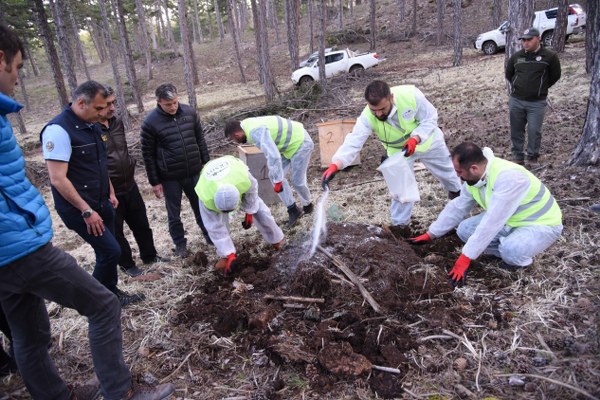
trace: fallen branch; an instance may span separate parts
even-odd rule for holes
[[[286,301],[297,302],[318,303],[323,303],[326,301],[322,298],[309,298],[305,297],[287,296],[282,296],[266,295],[262,298],[270,300],[277,300]]]
[[[192,355],[196,353],[196,351],[193,351],[188,354],[185,358],[171,373],[159,381],[162,385],[163,384],[170,381],[172,376],[174,376],[182,367],[188,360]]]
[[[380,366],[376,365],[372,365],[372,369],[385,372],[397,374],[399,374],[402,372],[398,369],[389,367]]]
[[[286,303],[285,304],[284,302],[283,307],[286,308],[302,309],[306,308],[306,306],[302,304]]]
[[[418,337],[417,342],[424,342],[429,340],[440,339],[448,340],[449,339],[453,339],[454,337],[446,335],[432,335],[427,337],[419,338]],[[418,321],[421,322],[423,321]]]
[[[338,267],[351,281],[359,290],[362,295],[365,299],[371,306],[375,312],[380,313],[380,306],[366,289],[359,279],[341,260],[330,253],[321,246],[317,244],[317,249],[330,259],[336,267]]]
[[[579,393],[588,398],[595,400],[600,400],[599,398],[591,394],[584,390],[569,384],[550,378],[538,375],[532,374],[521,374],[517,374],[520,376],[538,379],[544,380],[551,383],[570,389]],[[499,374],[495,376],[502,377],[508,377],[516,374]]]
[[[587,201],[591,200],[591,197],[580,197],[578,198],[572,198],[558,199],[555,201],[560,202],[579,201]]]

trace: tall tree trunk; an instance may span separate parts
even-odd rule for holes
[[[199,38],[199,42],[203,42],[204,38],[200,21],[198,10],[198,0],[193,0],[194,12],[194,26],[196,26],[196,29],[198,33]]]
[[[521,47],[518,38],[523,31],[530,27],[534,13],[533,0],[509,0],[508,19],[508,29],[506,35],[505,65],[512,54],[521,49]]]
[[[501,23],[501,18],[502,12],[501,8],[502,2],[501,0],[493,0],[492,9],[492,28],[498,28]]]
[[[247,83],[242,62],[242,58],[240,52],[238,40],[238,29],[237,24],[234,18],[231,17],[234,15],[234,6],[235,8],[234,0],[227,0],[226,4],[227,6],[227,11],[229,15],[229,26],[230,32],[232,39],[235,53],[237,62],[240,70],[240,74],[242,83]]]
[[[266,27],[266,5],[264,0],[251,0],[251,4],[253,15],[255,34],[257,45],[259,65],[259,71],[265,94],[265,99],[267,103],[273,101],[275,94],[275,84],[272,75],[270,64],[268,34]]]
[[[397,0],[399,12],[399,22],[404,22],[405,18],[405,0]]]
[[[195,55],[193,47],[193,41],[188,28],[188,37],[187,45],[191,63],[190,64],[193,81],[193,85],[199,85],[200,82],[198,70],[195,61]],[[190,19],[187,13],[187,5],[186,8],[185,20],[187,27],[189,27]]]
[[[166,28],[164,23],[162,13],[163,15],[162,9],[161,0],[155,0],[155,11],[156,25],[158,41],[158,47],[162,47],[164,43],[168,43],[168,36]]]
[[[371,32],[370,37],[370,50],[373,51],[376,49],[376,0],[370,0],[370,28]]]
[[[214,34],[212,18],[212,13],[207,10],[207,14],[209,31],[209,35],[210,39],[214,39]]]
[[[417,31],[417,0],[413,0],[412,7],[412,21],[411,36],[415,36]]]
[[[446,4],[446,0],[437,0],[437,24],[436,45],[441,46],[443,42],[444,30],[444,17]]]
[[[461,0],[453,0],[454,22],[454,33],[453,44],[454,49],[453,66],[460,66],[462,63],[463,48],[462,43],[462,33],[461,10]]]
[[[189,50],[191,46],[188,25],[186,5],[184,0],[178,0],[179,16],[179,22],[181,37],[183,48],[184,78],[188,95],[188,101],[190,106],[196,111],[198,109],[194,83],[193,70],[193,66],[194,62],[193,57]]]
[[[117,24],[120,36],[120,41],[125,67],[125,72],[131,88],[133,98],[137,106],[138,113],[143,113],[144,107],[141,95],[139,90],[136,71],[129,40],[129,36],[126,25],[122,0],[113,0],[116,6],[117,12]]]
[[[36,24],[47,54],[49,63],[53,72],[53,76],[58,95],[58,99],[62,108],[69,104],[69,97],[65,85],[57,51],[54,44],[54,40],[48,23],[48,19],[43,4],[43,0],[29,0],[35,15]]]
[[[22,113],[23,112],[18,112],[13,114],[15,119],[16,119],[20,135],[21,134],[26,134],[27,132],[26,125],[23,118]],[[9,119],[11,118],[9,115]]]
[[[344,0],[338,0],[338,15],[339,29],[342,30],[343,28],[343,6]]]
[[[24,43],[25,52],[30,63],[31,68],[33,73],[35,77],[39,76],[40,72],[34,57],[31,51],[29,43],[26,40]]]
[[[586,29],[586,37],[585,41],[586,55],[586,72],[591,73],[593,69],[595,61],[594,55],[597,53],[599,47],[597,39],[600,34],[600,7],[598,3],[594,1],[588,2]]]
[[[24,105],[26,110],[30,110],[30,105],[29,98],[24,81],[23,76],[22,70],[18,70],[18,81]]]
[[[107,51],[105,47],[104,42],[103,34],[100,27],[95,19],[91,19],[89,25],[88,30],[90,31],[90,35],[98,56],[100,63],[105,63],[108,58]]]
[[[326,4],[325,0],[319,0],[319,32],[318,36],[319,44],[319,59],[318,63],[319,73],[319,84],[324,94],[326,94],[328,90],[328,82],[325,69],[325,48],[326,26],[326,15],[327,11]]]
[[[314,15],[315,17],[314,5],[313,0],[307,0],[308,4],[308,8],[309,30],[310,33],[309,38],[309,43],[310,53],[311,55],[314,51],[315,46],[314,41]]]
[[[598,165],[600,160],[600,36],[595,34],[594,39],[595,43],[593,57],[592,75],[585,122],[580,140],[569,163],[572,165]],[[586,31],[586,35],[590,34]]]
[[[147,80],[153,80],[152,65],[152,61],[150,48],[148,39],[147,26],[144,5],[142,0],[135,0],[136,10],[138,14],[139,23],[140,31],[140,36],[142,40],[142,48],[144,49],[144,53],[146,62],[146,74]]]
[[[349,2],[350,13],[350,17],[353,17],[354,16],[353,11],[353,5],[354,1],[352,0],[348,0]]]
[[[64,2],[66,0],[57,0],[56,3],[52,0],[50,0],[49,3],[55,21],[58,43],[60,44],[59,49],[59,54],[61,57],[64,70],[67,76],[67,80],[71,91],[74,91],[78,86],[75,69],[75,64],[73,54],[73,47],[69,37],[65,21]]]
[[[122,82],[118,68],[118,58],[117,56],[118,52],[110,34],[110,25],[109,23],[105,0],[98,0],[103,27],[102,31],[104,34],[105,43],[111,55],[110,60],[115,84],[115,88],[114,88],[118,102],[118,107],[120,116],[124,125],[125,131],[131,130],[132,126],[129,114],[127,109]]]
[[[560,53],[564,52],[565,45],[568,20],[569,0],[559,0],[558,5],[558,12],[555,24],[555,29],[553,35],[552,42],[552,46],[556,52]]]
[[[245,32],[248,30],[249,20],[247,5],[246,0],[239,0],[237,2],[239,10],[240,16],[240,32]],[[279,41],[278,18],[277,14],[277,10],[275,0],[272,3],[272,8],[274,12],[275,29],[277,37],[277,41]]]
[[[297,69],[299,64],[299,0],[285,0],[286,11],[285,16],[286,16],[287,34],[288,49],[290,57],[292,70]]]
[[[87,64],[83,46],[79,32],[79,28],[76,22],[70,2],[70,0],[65,0],[66,11],[67,11],[70,24],[70,28],[71,36],[75,45],[76,53],[79,66],[83,70],[87,80],[91,80],[91,78]]]
[[[276,44],[280,44],[281,40],[280,39],[279,27],[277,9],[277,5],[275,0],[273,0],[269,2],[269,6],[271,10],[270,16],[271,14],[270,22],[272,29],[274,29],[276,37]],[[244,1],[240,2],[243,3]]]
[[[218,0],[214,0],[213,5],[214,3],[214,9],[216,20],[219,36],[221,43],[224,39],[224,32],[222,20],[218,2]]]
[[[153,50],[157,50],[158,49],[157,34],[155,30],[155,25],[157,29],[158,28],[158,24],[154,25],[151,22],[150,29],[150,36]]]
[[[164,0],[163,6],[165,11],[165,20],[167,31],[167,41],[169,45],[170,49],[177,50],[177,45],[174,39],[174,35],[173,33],[172,26],[169,14],[169,0]]]

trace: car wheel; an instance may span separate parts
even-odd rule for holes
[[[353,65],[350,69],[350,74],[355,77],[360,77],[364,76],[364,67],[361,65]]]
[[[482,45],[482,49],[485,55],[492,55],[496,53],[498,48],[497,47],[496,43],[492,41],[487,41]]]
[[[548,48],[552,46],[553,32],[554,31],[548,31],[546,32],[545,32],[542,38],[542,43],[544,47]]]
[[[311,77],[307,75],[303,76],[302,76],[299,81],[299,86],[306,86],[312,84],[314,81],[315,80]]]

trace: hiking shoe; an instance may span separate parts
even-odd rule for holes
[[[448,199],[452,200],[453,199],[460,196],[460,190],[455,192],[449,191],[448,194]]]
[[[99,382],[95,384],[88,384],[75,386],[67,385],[70,390],[70,400],[97,400],[100,396],[100,389]]]
[[[527,160],[527,165],[526,165],[528,169],[534,169],[539,167],[540,165],[538,157],[532,157]]]
[[[134,266],[127,268],[122,267],[120,268],[121,270],[122,271],[131,277],[135,277],[139,276],[143,274],[143,272],[141,269],[134,265]]]
[[[147,260],[143,260],[143,264],[152,264],[160,262],[169,262],[172,260],[168,257],[164,257],[157,255],[152,258]]]
[[[174,386],[170,383],[159,385],[155,387],[145,386],[140,385],[134,382],[132,386],[123,398],[123,400],[163,400],[169,398],[173,394],[175,390]]]
[[[288,207],[287,212],[288,210],[289,219],[286,224],[287,227],[292,227],[303,214],[303,212],[300,208],[296,206],[296,204],[291,205],[293,206]]]
[[[303,206],[303,210],[304,214],[308,214],[312,213],[312,212],[314,208],[312,203],[307,204],[309,205]]]
[[[177,244],[175,250],[175,255],[182,258],[187,258],[189,255],[189,253],[187,249],[187,245],[184,243],[180,244]]]
[[[143,300],[144,300],[145,296],[142,294],[129,294],[120,290],[120,289],[116,288],[114,293],[118,298],[120,302],[122,307],[125,307],[131,304],[139,302]]]
[[[513,159],[512,162],[516,164],[524,166],[523,165],[525,164],[524,159]]]

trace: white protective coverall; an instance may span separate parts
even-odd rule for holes
[[[411,137],[418,136],[423,144],[431,135],[435,135],[430,149],[424,153],[415,152],[412,156],[406,158],[412,172],[415,161],[421,161],[432,174],[440,181],[448,192],[458,192],[461,187],[460,179],[456,175],[450,158],[450,154],[445,142],[443,133],[437,125],[437,110],[426,98],[420,90],[415,87],[415,96],[417,108],[415,117],[419,124],[411,133]],[[352,163],[373,131],[370,123],[367,118],[361,115],[358,119],[351,133],[347,135],[342,145],[332,157],[332,163],[338,164],[339,169],[343,169]],[[391,215],[393,225],[408,225],[414,203],[402,203],[392,198]],[[394,104],[388,117],[387,122],[400,129],[397,106]]]
[[[250,188],[242,197],[240,208],[244,212],[253,216],[253,223],[267,242],[271,244],[275,244],[280,242],[284,239],[284,234],[275,221],[269,209],[262,199],[258,195],[258,183],[254,177],[248,171],[248,176],[251,182]],[[235,247],[229,233],[229,213],[217,212],[210,210],[204,206],[203,202],[200,199],[199,206],[202,219],[211,239],[213,242],[219,257],[226,257],[232,253],[236,253]]]
[[[282,182],[283,191],[278,194],[285,206],[289,207],[295,204],[292,192],[290,185],[285,177],[291,168],[290,180],[291,184],[299,195],[302,206],[307,206],[312,202],[310,190],[307,185],[307,169],[314,146],[313,142],[308,133],[304,130],[304,141],[290,160],[282,156],[266,126],[257,128],[253,129],[249,134],[257,147],[263,152],[267,160],[267,165],[269,172],[269,178],[272,183]]]
[[[487,210],[475,216],[468,218],[470,211],[478,204],[466,187],[467,183],[464,183],[459,196],[448,203],[435,221],[429,227],[428,232],[433,239],[444,235],[458,225],[457,234],[462,241],[466,243],[461,252],[470,259],[476,259],[483,253],[498,257],[508,264],[517,267],[525,267],[531,264],[535,255],[545,250],[559,238],[563,229],[562,225],[555,226],[535,225],[512,227],[505,224],[508,219],[513,215],[528,192],[531,182],[528,176],[518,170],[506,170],[499,174],[494,184],[492,196]],[[488,160],[487,168],[494,157],[492,150],[486,147],[482,150],[484,155]],[[485,190],[487,182],[484,178],[480,183],[480,190]]]

